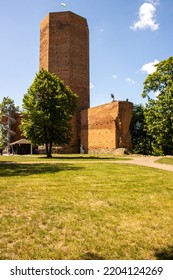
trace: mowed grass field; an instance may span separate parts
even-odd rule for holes
[[[93,157],[82,157],[74,156],[68,157],[62,156],[48,160],[41,157],[14,157],[0,156],[0,259],[19,259],[46,260],[50,259],[63,260],[84,260],[139,259],[173,259],[173,172],[121,163],[121,158]]]

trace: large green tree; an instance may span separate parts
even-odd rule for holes
[[[134,105],[133,108],[133,115],[130,127],[132,142],[133,153],[142,154],[146,155],[151,153],[151,137],[147,134],[145,117],[144,116],[145,106],[141,104],[137,105]]]
[[[144,82],[143,97],[148,97],[148,103],[146,104],[146,108],[144,113],[146,121],[147,132],[152,138],[152,146],[154,154],[173,154],[173,57],[171,57],[166,60],[162,61],[156,65],[156,71],[148,76]],[[151,98],[152,93],[156,94],[156,98]]]
[[[46,145],[46,149],[47,157],[51,157],[52,151],[52,145],[56,144],[60,145],[69,144],[72,135],[71,132],[71,119],[77,107],[78,96],[72,92],[70,88],[64,85],[63,81],[59,79],[56,75],[48,72],[42,68],[37,74],[32,84],[29,88],[23,99],[23,110],[21,126],[22,131],[24,136],[30,140],[33,144],[38,145]]]

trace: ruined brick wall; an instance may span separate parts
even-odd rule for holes
[[[15,118],[16,122],[13,126],[13,128],[16,133],[15,137],[14,137],[13,141],[10,142],[21,140],[19,139],[26,138],[22,135],[22,131],[20,129],[21,120],[21,116],[18,112],[16,115],[15,113]]]
[[[89,153],[96,152],[106,153],[111,152],[118,148],[124,148],[131,149],[131,138],[129,128],[132,116],[132,103],[128,102],[118,101],[117,102],[113,102],[81,111],[81,143],[84,147],[85,151]]]
[[[87,20],[71,12],[59,12],[57,13],[50,13],[42,22],[40,26],[40,67],[45,69],[52,73],[54,73],[63,80],[65,84],[71,88],[73,92],[77,93],[79,96],[78,113],[72,118],[73,132],[73,137],[70,145],[75,151],[79,151],[80,135],[80,123],[81,123],[79,111],[82,109],[86,109],[90,107],[89,88],[89,34]]]

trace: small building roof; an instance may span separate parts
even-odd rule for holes
[[[22,139],[21,139],[17,141],[10,143],[11,146],[17,144],[30,144],[32,143],[28,140],[24,138]]]

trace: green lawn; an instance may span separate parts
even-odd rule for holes
[[[83,160],[73,157],[67,161],[67,157],[53,159],[50,164],[42,157],[40,162],[40,157],[5,157],[0,157],[0,259],[99,259],[173,259],[173,212],[172,208],[173,202],[173,173],[156,169],[119,163],[100,158],[100,162]]]
[[[43,162],[47,163],[48,162],[67,161],[73,161],[77,160],[84,161],[91,161],[89,160],[96,161],[100,160],[103,161],[108,161],[108,160],[112,161],[127,160],[131,160],[131,158],[125,155],[119,156],[109,154],[107,155],[99,155],[79,154],[69,154],[64,155],[58,154],[54,154],[52,158],[48,158],[44,155],[24,155],[22,156],[18,155],[12,156],[14,155],[8,156],[0,156],[0,163],[3,162],[18,162],[16,163],[23,162]]]
[[[167,157],[163,157],[165,158],[162,158],[158,160],[157,159],[157,163],[160,163],[173,165],[173,158]]]

